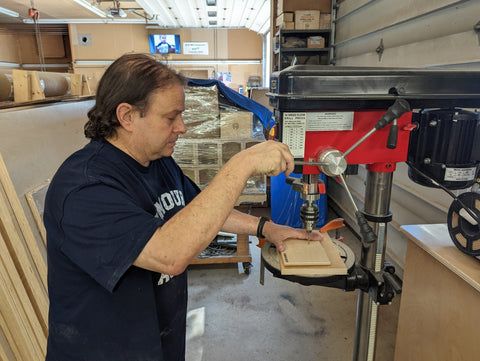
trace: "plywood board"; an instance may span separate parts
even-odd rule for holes
[[[302,239],[288,239],[285,243],[285,251],[281,252],[282,260],[285,266],[305,266],[326,265],[330,265],[331,263],[327,254],[321,242],[313,241],[306,241]]]
[[[33,299],[28,295],[20,276],[13,261],[9,256],[9,252],[6,246],[4,238],[0,235],[0,285],[0,300],[1,312],[8,327],[9,332],[12,332],[13,339],[19,350],[23,355],[22,360],[39,360],[45,357],[44,351],[46,350],[46,334],[47,336],[46,324],[42,325],[34,309],[34,305],[30,301]],[[12,345],[12,340],[8,342]]]
[[[7,201],[1,203],[5,215],[8,214],[8,209],[12,209],[14,221],[18,222],[18,224],[20,231],[18,234],[23,236],[26,245],[34,265],[38,272],[42,284],[45,290],[47,290],[47,265],[41,253],[36,240],[33,234],[20,201],[18,197],[2,156],[0,153],[0,185],[4,190]],[[16,254],[20,257],[28,252],[20,244],[12,240],[11,241],[14,245]],[[20,264],[25,265],[27,261],[25,260],[20,262]]]
[[[347,269],[344,262],[340,256],[339,251],[332,241],[327,233],[322,233],[323,240],[314,242],[320,242],[326,253],[330,262],[330,265],[309,265],[291,266],[285,265],[279,251],[279,257],[282,275],[303,275],[311,277],[315,277],[316,276],[321,277],[335,275],[344,275],[348,273]],[[313,243],[314,241],[309,242]]]

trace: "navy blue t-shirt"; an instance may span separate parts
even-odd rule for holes
[[[187,272],[174,277],[145,270],[132,265],[156,229],[192,200],[199,192],[198,187],[185,176],[171,157],[154,160],[147,168],[141,165],[128,155],[104,140],[94,140],[68,158],[53,177],[45,200],[44,221],[47,230],[48,280],[50,304],[47,361],[183,361],[185,357],[185,332],[187,297]]]

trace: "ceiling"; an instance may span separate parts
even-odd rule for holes
[[[270,0],[146,0],[126,1],[86,0],[2,0],[0,4],[0,23],[34,23],[29,14],[29,9],[34,8],[38,17],[37,24],[98,23],[143,23],[147,25],[162,28],[246,28],[261,34],[264,34],[270,30]],[[2,8],[12,11],[18,15],[13,17],[1,13]],[[118,11],[122,16],[112,14]],[[207,3],[215,3],[215,5],[207,5]]]

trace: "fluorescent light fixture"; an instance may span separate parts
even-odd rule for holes
[[[173,60],[169,60],[168,62],[169,64],[182,65],[218,65],[222,64],[235,65],[246,65],[248,64],[253,65],[257,65],[262,64],[262,60],[177,60],[179,61]],[[78,64],[79,62],[80,61],[75,62]]]
[[[44,65],[38,64],[22,64],[22,67],[25,68],[38,68],[42,66],[48,68],[68,68],[69,64],[42,64]]]
[[[2,7],[0,7],[0,13],[3,14],[13,17],[18,17],[20,16],[19,13],[16,12]]]
[[[145,19],[112,18],[108,17],[103,19],[39,19],[36,23],[43,24],[85,24],[104,23],[106,24],[111,23],[120,24],[118,23],[129,24],[144,24],[146,23]],[[35,22],[31,19],[23,19],[23,22],[27,24],[31,24]]]
[[[114,62],[112,61],[75,61],[75,64],[79,66],[108,66]]]
[[[149,15],[155,18],[154,21],[160,25],[170,27],[179,27],[179,24],[176,18],[173,16],[171,11],[167,8],[163,2],[154,0],[136,0],[137,4],[141,6]]]
[[[106,17],[106,16],[105,12],[104,12],[96,7],[95,7],[85,0],[72,0],[74,1],[78,4],[82,6],[96,14],[101,17]]]
[[[206,0],[206,5],[209,6],[215,6],[217,5],[217,1],[215,0]]]
[[[117,17],[126,18],[127,16],[123,9],[119,8],[110,8],[107,13],[109,17]]]
[[[20,67],[20,64],[16,63],[4,62],[0,62],[0,67],[4,67],[13,68],[13,67],[18,68]]]

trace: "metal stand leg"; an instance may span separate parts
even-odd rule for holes
[[[377,305],[372,301],[367,293],[358,290],[357,312],[353,361],[372,361],[374,357],[377,320]],[[383,173],[373,172],[368,170],[365,195],[365,213],[374,216],[382,217],[388,215],[391,196],[393,173]],[[363,243],[361,252],[360,265],[379,272],[383,268],[386,240],[386,223],[373,223],[372,228],[377,237],[377,243],[367,244]]]

